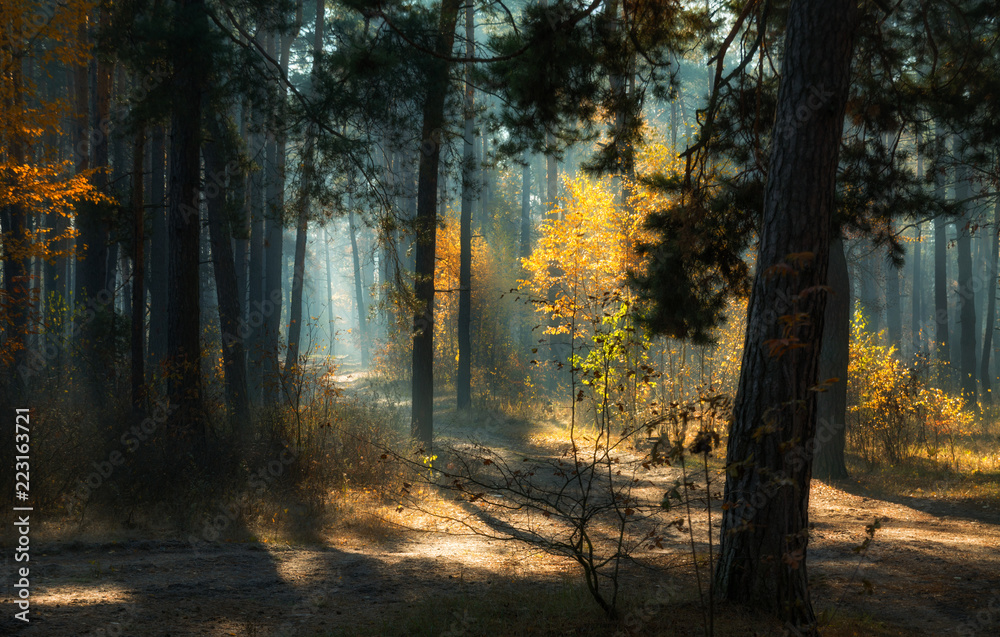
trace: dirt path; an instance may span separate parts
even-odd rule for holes
[[[516,580],[527,586],[550,586],[574,570],[568,560],[544,555],[505,542],[427,532],[391,533],[374,543],[370,537],[332,528],[324,530],[325,541],[319,546],[285,546],[223,543],[194,545],[175,539],[133,539],[111,543],[50,543],[34,547],[32,558],[33,589],[31,624],[14,621],[10,604],[0,622],[0,635],[59,637],[113,635],[140,637],[298,635],[352,635],[364,628],[372,635],[406,617],[415,605],[450,595],[486,593],[498,582]],[[856,482],[835,485],[813,484],[811,519],[815,526],[808,561],[817,608],[870,617],[909,635],[996,635],[1000,629],[1000,517],[989,511],[973,511],[922,500],[894,503],[865,497]],[[864,539],[864,527],[877,517],[883,522],[870,551],[861,559],[851,550]],[[651,558],[684,559],[686,536],[678,534],[660,555]],[[544,436],[517,436],[506,443],[556,451]],[[425,528],[441,528],[441,523],[426,517],[411,522]],[[461,422],[443,426],[444,434],[461,433]],[[503,435],[488,427],[485,437],[503,443]],[[672,483],[671,471],[664,471],[656,480]],[[705,531],[701,521],[695,531]]]

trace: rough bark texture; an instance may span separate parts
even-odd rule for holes
[[[460,261],[458,327],[458,365],[456,383],[457,407],[462,410],[471,406],[471,276],[472,258],[471,254],[473,194],[474,128],[474,90],[471,77],[472,65],[468,62],[466,70],[466,79],[464,109],[465,109],[460,227]],[[470,58],[475,54],[475,37],[474,6],[470,2],[465,9],[466,29],[466,56]]]
[[[850,283],[842,238],[838,235],[831,239],[827,283],[831,292],[827,295],[819,367],[819,380],[821,384],[836,379],[827,385],[827,390],[817,395],[817,419],[814,476],[826,480],[849,478],[845,462],[847,390],[851,310]]]
[[[449,64],[445,59],[438,58],[433,60],[427,75],[427,93],[424,100],[418,174],[417,208],[414,222],[415,240],[415,272],[414,291],[416,308],[413,319],[412,378],[412,403],[411,426],[412,436],[430,450],[433,438],[433,378],[434,274],[436,247],[437,205],[437,183],[440,159],[440,142],[445,121],[444,110],[448,84]],[[443,0],[440,10],[439,25],[436,37],[435,50],[442,58],[451,54],[454,43],[460,0]]]
[[[746,343],[728,448],[728,466],[720,552],[715,584],[722,597],[773,611],[802,633],[816,634],[816,619],[809,596],[805,559],[808,540],[808,501],[816,423],[816,392],[810,390],[816,383],[825,309],[826,293],[817,288],[826,284],[836,177],[857,14],[856,3],[846,0],[819,3],[793,0],[788,13],[785,49],[766,188],[756,275],[749,307]],[[787,331],[774,310],[788,302],[803,319]],[[787,265],[798,271],[794,276],[780,272]],[[784,339],[789,348],[783,352],[774,348]]]

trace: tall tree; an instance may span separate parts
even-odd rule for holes
[[[964,157],[960,157],[955,172],[955,200],[962,205],[963,214],[956,222],[957,236],[958,296],[960,331],[959,343],[960,349],[960,388],[967,408],[977,410],[976,350],[977,338],[971,243],[971,223],[972,193],[969,170]]]
[[[168,216],[168,293],[167,356],[172,368],[169,386],[170,398],[179,406],[174,417],[182,429],[194,435],[196,441],[204,439],[205,425],[201,411],[202,388],[200,328],[200,234],[199,193],[201,178],[201,102],[207,76],[209,55],[204,54],[208,35],[207,14],[202,0],[177,0],[172,28],[173,100],[171,111],[170,178]]]
[[[412,404],[411,425],[412,435],[429,450],[433,441],[434,353],[433,344],[434,322],[434,279],[436,246],[438,178],[442,129],[445,123],[445,98],[448,91],[450,61],[461,0],[442,0],[434,46],[435,57],[429,61],[422,108],[421,143],[419,157],[416,217],[414,221],[415,243],[415,278],[414,285],[415,309],[413,321],[412,372]]]
[[[297,221],[291,296],[289,312],[288,343],[284,372],[287,377],[298,363],[302,322],[302,302],[304,282],[306,273],[305,266],[306,244],[308,236],[309,206],[314,177],[314,126],[310,123],[306,128],[303,150],[301,183],[297,207],[298,217]],[[317,0],[315,4],[315,22],[313,46],[312,81],[318,83],[323,45],[323,29],[325,17],[325,0]]]
[[[834,0],[822,3],[792,0],[787,13],[784,53],[768,171],[755,276],[748,312],[747,335],[729,440],[725,497],[727,509],[723,514],[720,553],[714,586],[726,598],[773,610],[800,631],[816,635],[816,617],[810,601],[805,563],[808,538],[808,500],[813,458],[802,446],[814,441],[816,430],[816,385],[826,299],[820,288],[826,284],[837,172],[858,10],[852,0]],[[769,316],[781,297],[796,299],[797,320],[788,325]],[[823,101],[804,121],[795,114],[813,97],[818,85],[823,85]],[[779,344],[784,341],[792,346],[784,352]],[[793,127],[780,125],[791,120],[799,123]],[[796,271],[795,276],[785,276],[789,267]]]
[[[849,360],[850,324],[852,310],[849,277],[843,239],[838,230],[831,239],[827,284],[829,288],[826,304],[818,373],[819,381],[825,389],[816,396],[817,408],[814,476],[826,480],[842,479],[849,477],[845,461],[847,400],[847,384]]]
[[[472,78],[473,65],[469,60],[465,70],[464,115],[460,233],[460,261],[458,327],[458,366],[456,382],[457,406],[461,410],[471,406],[471,360],[472,356],[471,321],[472,215],[474,187],[473,182],[473,163],[475,159],[473,147],[475,118],[474,113],[474,88]],[[466,57],[471,60],[475,54],[475,36],[474,3],[469,2],[465,9]]]
[[[934,217],[934,317],[936,349],[937,360],[941,363],[950,364],[951,359],[949,331],[947,276],[947,219],[940,214]],[[945,154],[945,138],[940,125],[935,123],[935,157],[942,158]],[[939,197],[944,198],[945,182],[943,173],[939,169],[934,172],[935,190]]]
[[[225,393],[231,421],[234,425],[244,426],[251,421],[246,377],[246,360],[241,323],[242,314],[232,244],[231,222],[226,210],[226,183],[212,183],[206,192],[209,233],[223,354]],[[206,109],[207,129],[212,137],[204,146],[205,172],[216,181],[239,175],[227,175],[226,157],[232,154],[225,151],[227,137],[224,129],[210,109]]]
[[[987,297],[987,305],[984,323],[983,336],[983,346],[980,365],[980,374],[982,395],[981,396],[983,404],[989,406],[993,404],[992,385],[993,376],[990,369],[990,363],[992,352],[993,334],[996,322],[996,297],[998,290],[998,269],[1000,258],[1000,197],[994,205],[994,215],[993,226],[991,230],[989,258],[987,269],[986,283],[984,287]]]

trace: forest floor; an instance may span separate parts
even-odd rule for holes
[[[177,534],[96,529],[70,536],[54,525],[35,534],[31,559],[31,623],[14,620],[11,604],[0,619],[0,635],[59,637],[111,635],[145,637],[213,636],[466,635],[704,635],[687,533],[674,533],[662,548],[642,555],[647,568],[629,567],[622,574],[622,621],[607,621],[590,599],[577,566],[567,558],[549,555],[531,547],[457,532],[460,528],[440,517],[409,511],[400,512],[367,493],[341,494],[341,513],[328,519],[314,543],[263,542],[190,544]],[[829,484],[813,482],[810,521],[815,525],[809,547],[808,564],[815,608],[830,620],[823,635],[995,635],[1000,633],[1000,511],[995,507],[943,501],[933,497],[876,497],[863,478]],[[521,452],[560,454],[564,436],[555,426],[461,423],[453,413],[442,413],[439,436],[456,441],[474,430],[485,442]],[[717,609],[715,635],[782,635],[782,629],[767,618],[721,604]],[[865,527],[877,518],[882,523],[868,552],[860,557],[853,549],[865,539]],[[675,468],[661,468],[653,488],[666,488],[677,475]],[[705,537],[704,507],[694,517],[695,537]],[[698,543],[697,550],[704,557],[708,544]],[[13,593],[7,578],[6,598]]]

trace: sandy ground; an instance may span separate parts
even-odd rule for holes
[[[178,539],[134,539],[105,543],[78,541],[33,546],[31,623],[12,620],[13,606],[5,603],[0,635],[60,637],[110,635],[145,637],[351,634],[361,626],[379,627],[407,614],[408,608],[436,596],[485,593],[497,582],[520,578],[524,586],[547,586],[576,571],[570,561],[486,538],[413,531],[391,534],[377,543],[334,527],[323,531],[324,543],[311,546],[221,543],[193,545]],[[1000,635],[1000,518],[995,511],[965,509],[935,500],[911,498],[895,503],[866,497],[856,480],[830,485],[815,482],[811,494],[811,520],[815,526],[807,559],[816,607],[866,615],[913,635]],[[883,523],[869,552],[861,558],[851,550],[864,539],[865,526],[878,517]],[[683,535],[675,535],[659,556],[680,560],[687,551]],[[672,469],[663,471],[656,481],[672,482]],[[416,526],[433,527],[435,523],[424,518]],[[12,591],[6,578],[8,601]]]

